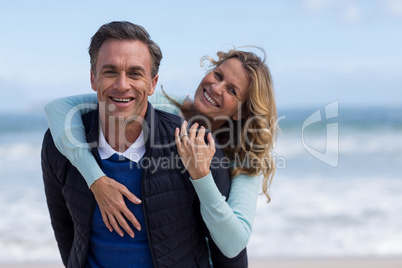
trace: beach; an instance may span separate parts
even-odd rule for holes
[[[314,258],[312,259],[281,259],[259,260],[250,261],[249,268],[340,268],[338,267],[347,268],[398,268],[402,267],[402,258]]]
[[[264,195],[259,196],[252,232],[247,248],[251,268],[268,267],[317,267],[321,268],[332,267],[402,267],[402,204],[400,167],[402,162],[402,125],[401,110],[368,109],[340,110],[336,122],[339,126],[339,133],[335,138],[326,136],[327,124],[319,122],[305,128],[302,138],[303,123],[315,109],[279,111],[287,118],[280,121],[281,131],[274,153],[277,165],[276,174],[271,186],[272,200],[269,204]],[[56,267],[62,267],[46,204],[42,180],[40,157],[41,143],[48,124],[42,114],[0,115],[0,171],[1,175],[0,190],[0,267]],[[337,152],[338,164],[330,166],[332,159],[321,158],[311,154],[306,148],[320,152]],[[21,164],[22,157],[29,160]]]
[[[249,268],[340,268],[338,267],[347,268],[398,268],[402,267],[402,257],[396,258],[380,258],[369,257],[365,258],[333,258],[289,259],[268,259],[250,260]],[[0,265],[1,268],[60,268],[65,267],[59,263],[22,263],[20,264],[6,264]]]

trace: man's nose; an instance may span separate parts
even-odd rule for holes
[[[128,90],[130,87],[129,82],[127,76],[123,73],[121,73],[117,78],[115,85],[115,87],[117,90],[122,92]]]

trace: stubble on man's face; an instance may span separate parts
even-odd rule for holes
[[[148,48],[145,44],[139,41],[123,40],[108,40],[102,46],[99,51],[96,69],[96,74],[91,73],[91,81],[92,87],[97,93],[99,103],[103,103],[102,108],[105,122],[111,121],[109,117],[113,117],[113,122],[130,122],[135,121],[137,117],[144,117],[147,109],[148,100],[148,96],[153,94],[158,77],[151,78],[151,59]]]

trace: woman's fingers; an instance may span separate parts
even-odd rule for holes
[[[180,132],[179,128],[176,127],[175,131],[175,135],[176,145],[179,153],[180,151],[181,153],[182,147],[182,145],[180,136]]]
[[[122,188],[124,189],[121,189],[121,194],[125,196],[128,200],[135,204],[141,204],[142,201],[132,193],[126,188]]]
[[[124,200],[118,204],[117,205],[117,209],[116,213],[121,213],[132,223],[135,228],[139,231],[141,230],[141,225],[133,214],[128,208]],[[130,201],[136,204],[140,204],[142,201],[133,194],[126,188],[121,191],[122,195],[126,196]],[[127,233],[132,237],[134,237],[134,233],[128,225],[126,225],[126,222],[123,217],[122,223],[126,226],[124,226],[120,224]]]
[[[175,133],[175,137],[177,144],[181,143],[182,144],[177,147],[182,146],[180,147],[187,146],[189,142],[191,144],[206,145],[204,140],[206,129],[202,125],[202,127],[198,129],[199,125],[198,123],[195,123],[187,130],[188,123],[185,120],[180,127],[180,132],[176,127]]]
[[[121,228],[131,237],[134,238],[134,233],[124,217],[123,218],[122,212],[126,217],[127,219],[134,218],[134,221],[137,225],[138,223],[134,216],[128,208],[124,205],[127,209],[124,211],[120,212],[118,208],[116,208],[107,212],[107,216],[107,221],[104,220],[106,219],[102,216],[103,220],[108,228],[110,232],[114,230],[113,229],[122,237],[124,236],[124,233]],[[106,214],[106,212],[105,212],[101,210],[102,215]],[[108,225],[112,227],[112,230],[108,227]]]
[[[187,134],[187,122],[184,122],[180,128],[176,128],[175,132],[175,136],[177,148],[179,154],[182,162],[184,166],[187,170],[193,179],[198,179],[204,177],[209,173],[210,165],[213,157],[215,153],[215,143],[210,132],[207,137],[208,141],[205,141],[205,135],[206,131],[205,127],[198,128],[199,124],[195,123],[195,124],[191,126]]]
[[[121,228],[131,237],[134,238],[135,234],[126,220],[127,219],[133,224],[135,228],[139,231],[141,230],[141,226],[138,221],[129,209],[126,210],[121,213],[118,212],[110,213],[107,215],[103,212],[101,212],[103,220],[110,232],[112,232],[114,228],[114,230],[122,237],[124,236],[124,233]]]
[[[112,232],[113,230],[113,228],[110,223],[108,218],[107,214],[102,211],[101,210],[102,219],[109,231]]]
[[[213,148],[215,151],[215,141],[212,136],[212,133],[208,133],[207,138],[208,143],[208,147]]]
[[[127,222],[125,217],[123,217],[122,213],[118,213],[117,213],[113,215],[116,220],[117,220],[118,224],[116,224],[116,226],[119,230],[118,232],[115,227],[115,231],[119,233],[119,235],[123,237],[124,233],[122,232],[120,227],[122,227],[127,233],[130,237],[134,238],[134,233],[133,231]],[[131,212],[127,208],[127,211],[123,212],[124,215],[126,215],[126,213],[131,214],[131,217],[135,218]],[[137,222],[136,218],[135,221],[136,222]]]
[[[135,228],[139,231],[141,230],[141,226],[137,219],[136,218],[130,210],[126,210],[128,211],[123,212],[124,216],[130,221]],[[134,237],[134,234],[129,226],[127,225],[128,228],[126,228],[122,225],[121,225],[131,237]]]
[[[114,230],[122,237],[124,236],[124,234],[116,220],[114,215],[113,214],[109,214],[108,217],[108,219]]]
[[[186,143],[187,139],[188,139],[187,126],[188,125],[187,121],[184,121],[181,126],[180,134],[180,138],[182,142],[182,143]]]
[[[189,139],[190,141],[194,141],[195,138],[197,134],[197,129],[199,124],[198,123],[194,123],[196,124],[193,124],[189,130]]]
[[[195,144],[202,145],[206,145],[204,140],[205,132],[205,127],[202,126],[199,130],[197,136],[197,143]]]
[[[141,226],[136,218],[128,208],[124,200],[124,195],[132,202],[139,205],[142,201],[129,191],[125,186],[110,178],[103,176],[91,185],[91,189],[99,206],[102,216],[102,218],[107,228],[111,231],[115,230],[121,237],[125,234],[120,227],[121,227],[132,237],[134,237],[134,233],[127,221],[128,219],[137,230],[141,230]]]

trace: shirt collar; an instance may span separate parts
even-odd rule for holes
[[[143,136],[143,131],[141,131],[140,135],[134,143],[124,152],[123,153],[115,151],[107,142],[103,133],[102,128],[100,128],[99,133],[99,144],[98,149],[97,147],[101,160],[106,159],[110,157],[114,154],[116,154],[121,155],[134,162],[138,163],[140,159],[144,156],[145,152],[145,142]]]

